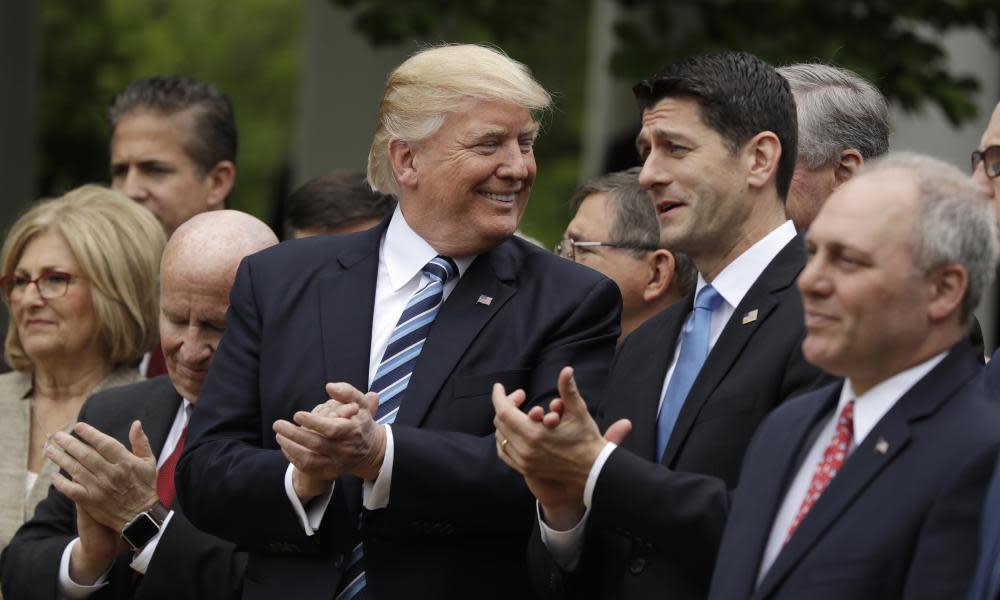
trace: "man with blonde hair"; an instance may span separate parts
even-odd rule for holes
[[[575,364],[580,385],[593,393],[602,382],[618,336],[619,293],[609,279],[513,237],[530,195],[536,171],[533,146],[539,127],[536,114],[550,105],[550,97],[523,66],[496,50],[470,44],[429,48],[410,57],[390,75],[380,106],[367,172],[373,189],[398,196],[398,207],[380,226],[364,232],[291,241],[244,261],[233,288],[230,323],[190,428],[189,445],[178,467],[178,493],[195,524],[251,550],[244,598],[530,598],[524,551],[531,530],[532,498],[521,477],[496,456],[490,390],[495,381],[525,392],[525,407],[553,398],[559,368]]]

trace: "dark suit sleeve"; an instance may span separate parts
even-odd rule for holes
[[[936,498],[919,533],[902,597],[910,599],[964,598],[975,573],[977,556],[974,550],[979,547],[980,518],[985,493],[990,484],[997,457],[997,448],[994,446],[971,461]]]
[[[261,312],[255,300],[253,275],[250,262],[244,259],[239,268],[231,291],[226,331],[219,345],[188,430],[188,441],[175,473],[178,499],[191,522],[201,529],[252,550],[316,553],[320,550],[318,536],[307,536],[285,492],[284,477],[289,463],[280,450],[274,447],[270,423],[262,423],[263,412],[259,388],[262,329]],[[323,529],[332,530],[339,524],[336,520],[324,518]],[[264,429],[268,431],[272,448],[265,447]],[[336,495],[331,507],[336,507],[340,499]]]
[[[526,530],[531,518],[532,498],[521,476],[498,459],[493,433],[485,436],[393,425],[395,452],[389,505],[369,526],[384,526],[395,535],[424,534],[423,522],[439,523],[455,534],[509,534],[513,528]],[[596,282],[559,324],[536,355],[536,362],[527,379],[525,408],[545,403],[558,396],[557,381],[559,371],[568,364],[573,366],[577,382],[584,397],[596,397],[596,391],[603,385],[614,342],[618,334],[619,294],[610,280],[602,279]]]
[[[2,589],[5,598],[31,600],[50,600],[57,597],[59,564],[66,546],[76,537],[75,510],[73,503],[51,486],[48,496],[37,505],[35,515],[19,529],[2,555]]]

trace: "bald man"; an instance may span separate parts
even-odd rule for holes
[[[241,258],[278,242],[266,224],[245,213],[228,210],[197,215],[179,227],[166,246],[160,266],[160,334],[168,375],[93,396],[84,406],[72,436],[63,433],[53,436],[48,454],[65,472],[55,477],[49,496],[41,503],[33,519],[20,528],[2,558],[3,592],[9,598],[101,597],[124,598],[239,598],[246,556],[229,543],[197,530],[174,503],[173,468],[183,448],[187,423],[225,327],[229,293]]]

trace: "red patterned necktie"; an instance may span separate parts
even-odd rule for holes
[[[163,505],[169,509],[174,501],[176,493],[174,481],[174,474],[177,463],[182,453],[187,431],[187,427],[185,426],[172,453],[161,466],[157,474],[157,493]]]
[[[843,408],[838,418],[834,435],[824,451],[822,459],[813,474],[810,485],[797,514],[790,527],[785,540],[786,544],[807,514],[831,481],[841,469],[846,458],[853,436],[853,422],[854,400],[850,400]]]

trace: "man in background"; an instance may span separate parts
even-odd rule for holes
[[[285,235],[287,239],[298,239],[304,237],[361,231],[372,228],[392,213],[396,203],[392,196],[373,191],[369,185],[364,174],[350,171],[335,171],[310,180],[294,191],[285,202]]]
[[[169,237],[177,227],[196,214],[224,208],[226,199],[233,188],[236,176],[237,132],[232,106],[228,98],[212,85],[182,77],[162,76],[134,81],[113,98],[108,115],[112,133],[110,147],[111,185],[151,211],[161,223]]]
[[[885,98],[877,88],[850,70],[825,64],[803,63],[781,67],[777,71],[789,82],[797,107],[798,133],[798,156],[786,204],[787,214],[799,231],[807,229],[824,202],[834,190],[849,179],[865,161],[872,160],[887,152],[889,147],[888,107]]]
[[[590,180],[576,191],[569,202],[574,215],[555,251],[561,256],[599,271],[614,281],[622,292],[621,341],[646,320],[688,294],[694,286],[696,272],[690,259],[682,253],[673,253],[661,247],[659,222],[648,194],[638,182],[639,168],[606,175]]]

